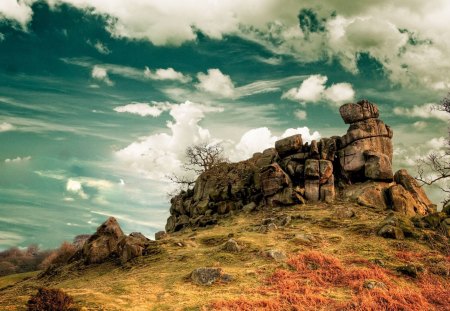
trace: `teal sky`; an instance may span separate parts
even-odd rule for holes
[[[0,0],[0,211],[0,249],[37,243],[44,247],[54,247],[78,234],[90,233],[110,215],[117,217],[126,232],[139,231],[149,236],[163,228],[170,209],[166,194],[172,189],[165,176],[171,173],[180,173],[185,147],[203,140],[222,142],[231,160],[241,160],[272,145],[277,138],[295,133],[302,133],[305,139],[344,134],[347,127],[339,116],[338,107],[343,103],[366,98],[379,105],[382,119],[394,129],[394,168],[407,168],[414,176],[416,160],[431,152],[443,152],[447,135],[447,115],[429,108],[446,95],[450,88],[450,3],[444,0],[424,1],[339,1],[277,0],[221,1],[127,0],[45,0]],[[433,200],[438,204],[444,196],[434,189],[427,189]]]

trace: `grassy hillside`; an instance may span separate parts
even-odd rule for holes
[[[286,208],[274,208],[248,214],[243,213],[221,220],[216,227],[172,234],[161,242],[162,254],[138,258],[122,266],[112,262],[84,267],[74,264],[64,267],[57,275],[40,278],[33,274],[9,276],[0,280],[0,303],[2,310],[24,310],[30,295],[35,293],[38,287],[61,288],[72,296],[79,307],[85,310],[284,310],[296,305],[296,310],[447,310],[450,303],[450,282],[449,278],[450,262],[448,240],[438,239],[431,233],[421,238],[409,238],[402,240],[383,239],[375,234],[378,225],[388,213],[346,203],[330,205],[320,203],[315,205],[302,205]],[[200,286],[192,283],[188,275],[197,267],[219,267],[234,278],[230,283],[216,283],[211,286]],[[234,253],[223,251],[222,246],[231,236],[242,247],[240,252]],[[263,227],[264,220],[269,218],[291,220],[287,225]],[[286,255],[286,259],[270,256],[267,251],[278,251]]]

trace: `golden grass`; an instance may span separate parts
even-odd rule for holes
[[[355,296],[365,278],[375,278],[400,290],[404,287],[416,289],[432,287],[438,290],[440,296],[445,295],[450,283],[430,275],[430,279],[426,281],[413,281],[401,276],[394,275],[396,266],[416,255],[407,253],[399,254],[405,248],[430,257],[433,253],[427,245],[411,240],[402,241],[399,245],[368,233],[385,217],[384,213],[353,205],[348,205],[356,210],[358,216],[353,219],[333,219],[333,212],[338,205],[317,204],[273,209],[248,215],[242,214],[221,221],[219,225],[212,228],[173,234],[161,243],[166,252],[153,257],[138,258],[122,267],[112,263],[90,266],[81,271],[66,269],[54,278],[28,280],[0,291],[0,305],[10,310],[22,310],[28,298],[40,286],[61,288],[73,297],[77,305],[88,310],[209,310],[213,307],[224,309],[224,301],[240,301],[241,305],[235,310],[276,310],[294,297],[286,294],[297,289],[309,291],[307,303],[328,310],[324,302],[331,301],[344,304]],[[202,266],[221,267],[225,273],[232,275],[234,279],[230,284],[217,284],[210,287],[203,287],[192,284],[187,278],[191,271]],[[264,218],[282,215],[292,215],[293,221],[289,226],[279,228],[266,234],[258,233],[258,227]],[[337,275],[329,275],[330,270],[314,270],[317,274],[308,274],[306,278],[301,277],[308,271],[301,263],[315,258],[299,257],[309,255],[319,259],[319,267],[328,266],[339,271],[347,271],[345,280],[336,279]],[[240,253],[225,253],[220,248],[221,244],[228,239],[229,233],[243,248]],[[291,258],[287,263],[275,261],[261,254],[271,248],[285,252]],[[362,296],[357,305],[376,303],[384,299],[380,288],[370,292],[372,296]],[[370,262],[376,259],[384,261],[387,266],[381,270]],[[422,299],[434,307],[439,303],[423,294]],[[290,289],[280,301],[280,286]],[[315,236],[315,241],[306,243],[303,236]],[[308,282],[317,284],[310,288],[306,287],[302,289],[300,285]],[[297,275],[296,282],[282,276]],[[323,291],[317,291],[317,287],[323,287]],[[393,289],[389,297],[395,294]]]

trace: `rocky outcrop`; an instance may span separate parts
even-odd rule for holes
[[[123,263],[140,256],[151,254],[160,253],[159,248],[155,241],[151,241],[139,232],[134,232],[127,236],[123,232],[115,217],[110,217],[101,225],[97,229],[96,233],[91,236],[84,244],[80,255],[81,259],[87,264],[101,263],[113,258],[117,258]]]
[[[248,160],[236,163],[222,163],[205,172],[198,177],[193,190],[182,193],[172,199],[170,213],[166,226],[166,232],[178,231],[190,226],[203,227],[216,224],[222,217],[244,210],[248,213],[263,206],[282,206],[320,201],[331,203],[336,199],[353,201],[363,206],[384,210],[389,209],[408,216],[425,215],[434,211],[435,207],[414,179],[404,170],[400,170],[394,175],[392,170],[393,148],[392,142],[393,130],[379,118],[379,108],[365,99],[356,103],[344,104],[339,110],[342,118],[349,127],[345,135],[305,142],[300,134],[282,138],[275,142],[275,146],[255,154]],[[385,228],[383,235],[395,234],[395,231]]]

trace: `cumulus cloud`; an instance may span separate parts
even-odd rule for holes
[[[0,124],[0,132],[4,132],[13,130],[14,128],[14,126],[12,124],[5,122],[1,123]]]
[[[89,197],[84,191],[83,187],[81,183],[81,182],[72,179],[68,179],[68,180],[66,184],[66,191],[77,195],[83,199],[88,199]]]
[[[29,21],[31,20],[33,12],[30,6],[35,1],[31,0],[20,1],[14,0],[2,0],[0,3],[0,21],[3,17],[3,19],[11,20],[17,22],[25,30]]]
[[[9,158],[5,159],[4,163],[17,163],[30,161],[32,158],[31,156],[27,156],[25,157],[21,157],[11,158],[11,159]]]
[[[101,66],[97,65],[95,65],[92,70],[91,74],[92,78],[97,79],[95,80],[101,81],[108,85],[108,86],[112,86],[114,85],[113,81],[111,81],[108,75],[107,69]]]
[[[281,98],[291,99],[289,100],[299,101],[303,103],[308,102],[314,103],[319,101],[325,99],[333,103],[339,104],[344,102],[353,100],[355,93],[351,84],[347,83],[337,83],[327,88],[325,85],[328,79],[326,76],[320,75],[312,75],[304,80],[298,88],[293,88],[284,93]]]
[[[448,56],[450,52],[448,18],[450,14],[450,2],[446,0],[415,1],[390,1],[386,0],[374,1],[346,2],[331,0],[324,0],[319,3],[308,0],[284,0],[282,5],[276,0],[248,0],[208,1],[189,0],[183,1],[169,0],[165,1],[155,0],[130,0],[125,2],[121,0],[46,0],[52,5],[68,3],[89,13],[104,16],[107,20],[106,28],[113,36],[150,41],[156,45],[179,45],[187,41],[195,40],[199,31],[210,38],[222,39],[224,35],[236,35],[263,45],[275,54],[293,56],[301,62],[311,62],[337,60],[350,71],[357,73],[357,60],[362,53],[366,53],[379,62],[392,82],[404,84],[418,83],[434,89],[445,89],[450,87],[450,78],[447,73],[450,69],[450,60]],[[34,0],[1,0],[0,5],[0,16],[16,21],[24,27],[31,20],[32,12],[30,7]]]
[[[214,137],[208,129],[204,128],[199,124],[205,117],[206,113],[223,112],[222,108],[215,108],[186,101],[187,102],[170,106],[170,114],[174,120],[167,123],[169,133],[163,132],[150,135],[132,143],[124,148],[116,152],[117,159],[130,168],[151,179],[160,180],[173,173],[178,174],[183,172],[182,165],[185,159],[185,151],[187,147],[197,143],[206,141],[223,144],[227,156],[233,161],[239,161],[250,157],[255,153],[274,146],[275,141],[281,137],[285,137],[296,134],[301,134],[305,142],[320,138],[320,134],[316,132],[311,133],[307,127],[287,129],[279,136],[273,134],[269,128],[263,127],[249,130],[245,132],[237,143],[225,137]]]
[[[108,180],[92,178],[88,177],[79,177],[75,178],[69,178],[66,183],[66,191],[71,194],[79,197],[82,199],[87,199],[91,198],[87,192],[89,188],[95,188],[97,192],[101,191],[105,191],[113,188],[114,184]],[[103,197],[99,193],[95,193],[97,194],[92,198],[98,202],[98,199]]]
[[[188,82],[192,80],[191,77],[185,75],[180,72],[175,71],[173,68],[161,69],[157,69],[154,71],[151,70],[147,67],[145,67],[144,76],[153,80],[170,80],[179,81],[184,83]]]
[[[262,127],[260,128],[252,129],[243,134],[239,142],[227,150],[232,161],[240,161],[251,157],[254,153],[263,151],[268,148],[273,148],[278,139],[298,134],[301,134],[304,142],[309,142],[320,139],[320,135],[316,130],[311,134],[309,127],[293,128],[286,129],[280,136],[273,135],[271,131],[266,127]]]
[[[429,103],[423,105],[416,105],[410,108],[402,107],[395,107],[393,110],[394,114],[401,116],[409,117],[413,117],[427,119],[436,119],[444,121],[449,121],[449,113],[435,109],[435,104]]]
[[[229,75],[225,75],[218,69],[208,69],[206,74],[202,73],[198,73],[197,76],[199,83],[195,85],[197,89],[226,98],[230,98],[233,97],[235,88],[233,83]]]
[[[166,102],[152,102],[151,104],[147,103],[132,103],[127,105],[115,107],[114,111],[121,113],[128,113],[135,114],[139,115],[143,117],[148,116],[156,117],[160,116],[162,112],[168,110],[170,107],[170,103]]]

